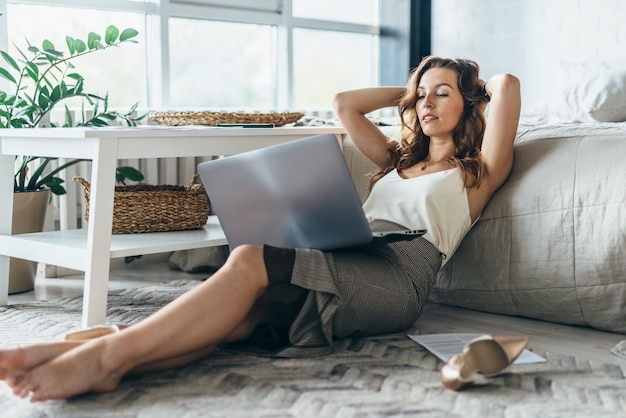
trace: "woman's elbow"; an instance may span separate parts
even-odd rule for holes
[[[338,114],[342,113],[349,107],[348,105],[349,101],[348,92],[343,91],[335,94],[333,101],[333,107],[336,113]]]
[[[497,76],[498,80],[497,86],[495,87],[499,92],[510,93],[515,93],[515,92],[519,93],[521,88],[521,84],[519,78],[512,74],[508,73],[504,73]]]

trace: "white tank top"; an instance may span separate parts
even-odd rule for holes
[[[432,243],[443,255],[443,265],[447,262],[456,250],[472,225],[468,199],[461,170],[457,168],[446,170],[407,179],[401,177],[395,169],[387,174],[376,183],[363,207],[368,220],[385,220],[396,223],[410,229],[426,229],[425,239]]]

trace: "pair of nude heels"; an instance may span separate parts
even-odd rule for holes
[[[514,362],[528,344],[528,338],[517,336],[496,336],[484,335],[469,342],[465,347],[463,353],[453,356],[440,370],[441,381],[446,388],[453,390],[460,390],[472,384],[476,373],[486,376],[492,376],[500,373]]]
[[[83,330],[71,333],[65,335],[65,341],[84,341],[89,340],[107,335],[114,333],[119,332],[127,326],[119,325],[98,325],[96,326],[90,327]]]

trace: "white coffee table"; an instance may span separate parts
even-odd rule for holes
[[[111,235],[116,164],[118,159],[126,159],[230,155],[319,134],[330,133],[339,136],[345,131],[339,127],[232,128],[198,127],[150,127],[129,128],[66,128],[10,129],[0,130],[0,193],[3,203],[0,207],[0,305],[8,304],[8,280],[9,256],[85,271],[82,325],[86,327],[105,323],[110,259],[114,258],[212,246],[226,244],[226,240],[216,218],[211,216],[205,228],[197,230],[156,233],[117,235]],[[90,219],[86,228],[11,236],[14,164],[16,155],[35,155],[64,158],[79,158],[92,160],[90,207]]]

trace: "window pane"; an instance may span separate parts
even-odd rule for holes
[[[296,108],[331,108],[334,94],[343,90],[373,86],[377,84],[377,48],[374,36],[370,35],[302,29],[294,29],[294,104]]]
[[[173,18],[170,21],[170,91],[171,105],[175,107],[215,107],[219,108],[232,107],[242,108],[246,107],[267,108],[275,106],[275,85],[273,77],[275,66],[275,31],[271,26]]]
[[[364,24],[378,24],[378,0],[293,0],[292,7],[294,17],[317,19],[339,21]]]
[[[110,107],[128,108],[138,101],[145,108],[146,88],[146,77],[144,61],[145,55],[145,19],[143,15],[128,13],[17,4],[8,4],[8,14],[9,52],[16,54],[15,44],[24,52],[28,46],[26,39],[35,46],[41,48],[42,42],[46,39],[52,42],[56,49],[69,56],[65,39],[68,35],[86,42],[89,32],[94,32],[104,37],[107,26],[113,24],[121,31],[127,28],[133,28],[140,32],[136,39],[137,43],[124,43],[118,47],[109,48],[103,51],[97,51],[72,61],[76,72],[85,78],[84,91],[104,96],[108,93]],[[81,101],[68,102],[68,106],[77,106]]]

